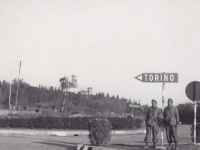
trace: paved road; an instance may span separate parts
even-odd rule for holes
[[[88,140],[87,136],[80,136],[66,137],[46,136],[30,136],[4,135],[0,135],[1,136],[0,141],[0,149],[5,150],[74,150],[76,145],[79,143],[80,144],[89,144],[89,140]],[[139,134],[137,135],[124,135],[112,136],[111,140],[111,144],[116,144],[114,145],[121,144],[138,144],[143,145],[143,140],[145,136],[144,134]],[[191,142],[190,131],[190,126],[181,125],[178,129],[178,134],[180,142]],[[159,137],[161,137],[160,135],[159,133]]]
[[[134,145],[136,144],[143,145],[144,143],[145,134],[139,134],[137,135],[125,135],[117,136],[113,136],[112,139],[111,143],[114,144],[134,144]],[[191,135],[190,137],[191,132],[190,127],[189,125],[182,125],[178,127],[178,138],[180,143],[189,143],[193,142],[191,140]],[[161,132],[159,132],[158,139],[159,137],[158,141],[158,145],[161,145]],[[164,130],[164,143],[167,143],[165,132]]]

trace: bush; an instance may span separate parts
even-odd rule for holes
[[[88,135],[91,145],[96,146],[104,145],[106,144],[110,141],[111,135],[111,129],[112,129],[110,121],[106,119],[100,118],[94,118],[89,121],[89,135]]]
[[[200,124],[196,126],[196,142],[199,143],[200,143]],[[191,134],[192,142],[194,142],[194,136],[193,138],[194,132],[194,125],[192,125],[191,130]]]

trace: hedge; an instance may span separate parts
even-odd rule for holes
[[[63,117],[43,116],[39,116],[41,117],[23,118],[1,118],[0,121],[0,128],[22,128],[41,129],[88,129],[89,123],[89,119],[91,119],[91,117],[83,117],[73,118]],[[106,118],[111,122],[112,128],[113,129],[131,129],[141,127],[142,123],[142,120],[138,119],[126,118]]]
[[[196,126],[196,142],[199,143],[200,143],[200,124]],[[193,138],[194,134],[194,125],[192,125],[191,128],[191,137],[193,143],[194,141],[194,136]]]

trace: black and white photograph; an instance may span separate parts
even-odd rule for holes
[[[200,150],[200,23],[200,0],[194,0],[0,0],[0,123],[0,150],[147,150],[151,149],[164,150]]]

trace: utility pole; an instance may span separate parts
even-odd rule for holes
[[[62,113],[64,113],[64,110],[66,98],[67,91],[68,90],[64,89],[65,95],[64,93],[64,98],[62,108]]]
[[[10,84],[9,97],[9,108],[10,110],[11,102],[11,91],[12,85],[12,81],[11,79]],[[12,75],[13,71],[14,71],[18,68],[14,68],[11,72],[10,76],[11,76],[12,79]]]
[[[19,74],[18,79],[17,88],[16,101],[15,105],[17,109],[17,103],[18,97],[19,85],[20,72],[21,68],[21,62],[20,60],[19,70]]]

